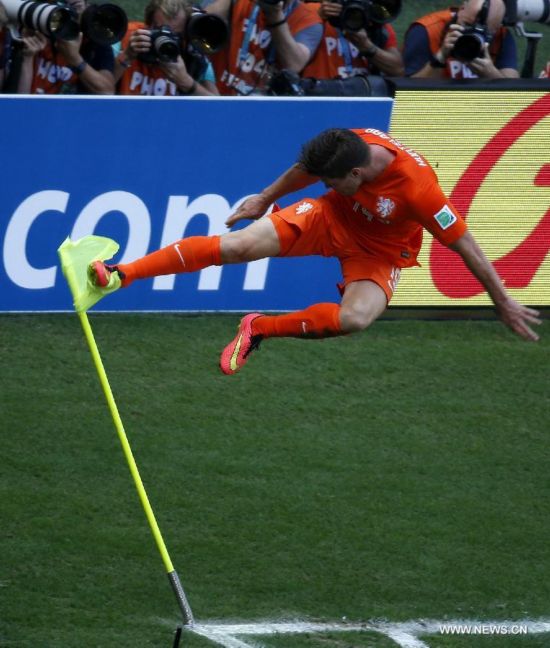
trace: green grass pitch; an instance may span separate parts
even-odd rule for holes
[[[364,334],[325,341],[268,340],[240,375],[225,378],[217,367],[219,352],[234,333],[238,316],[89,315],[140,472],[171,557],[180,576],[197,620],[248,621],[289,619],[361,622],[384,619],[394,622],[424,619],[537,619],[550,617],[550,533],[549,410],[550,323],[544,321],[539,344],[522,343],[497,322],[380,321]],[[76,315],[61,315],[13,315],[0,317],[0,499],[2,503],[0,579],[0,646],[53,648],[170,646],[180,615],[128,470]],[[255,637],[245,641],[270,648],[389,648],[396,645],[388,637],[367,633]],[[521,637],[454,637],[433,635],[423,640],[432,648],[542,648],[550,645],[550,634]],[[199,648],[214,646],[207,639],[185,632],[181,646]]]

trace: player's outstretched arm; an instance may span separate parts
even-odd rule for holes
[[[230,227],[241,219],[250,219],[255,220],[263,216],[271,204],[281,197],[299,190],[308,186],[318,181],[318,177],[310,175],[298,164],[294,164],[270,185],[260,193],[251,197],[244,201],[234,213],[230,215],[225,224]]]
[[[469,269],[485,288],[492,300],[502,321],[514,332],[529,341],[536,341],[540,338],[529,325],[534,324],[541,324],[538,311],[522,305],[510,297],[504,287],[501,280],[493,266],[487,258],[470,232],[466,233],[449,247],[460,255]]]

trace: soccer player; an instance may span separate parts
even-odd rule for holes
[[[129,285],[133,280],[168,274],[197,271],[208,266],[251,261],[266,257],[319,255],[336,257],[340,260],[343,276],[341,303],[319,303],[300,311],[279,315],[248,314],[241,321],[237,334],[221,353],[220,368],[226,374],[233,374],[242,368],[262,340],[273,337],[319,338],[348,334],[366,329],[384,312],[396,289],[402,268],[416,265],[424,227],[442,243],[458,253],[489,294],[502,321],[517,334],[534,342],[539,338],[529,325],[540,324],[539,313],[520,304],[509,296],[496,272],[467,228],[466,224],[439,186],[435,172],[420,154],[383,132],[373,129],[328,129],[304,145],[298,161],[260,193],[247,199],[225,223],[230,226],[242,219],[256,219],[249,227],[220,236],[202,236],[185,238],[128,264],[110,265],[94,260],[89,273],[97,286],[110,288]],[[262,216],[273,202],[285,195],[320,181],[330,190],[318,199],[306,199],[268,215]]]

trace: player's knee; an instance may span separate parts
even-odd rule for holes
[[[369,327],[376,318],[373,312],[368,309],[367,310],[359,308],[353,306],[342,306],[340,313],[340,324],[343,331],[347,333],[350,333],[362,331]]]
[[[248,236],[244,231],[224,235],[221,239],[221,253],[223,263],[241,263],[254,259],[254,242],[253,237]]]

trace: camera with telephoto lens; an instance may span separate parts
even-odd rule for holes
[[[342,6],[342,10],[339,16],[329,18],[328,22],[335,27],[345,30],[352,31],[358,31],[366,28],[373,23],[380,25],[393,21],[399,14],[401,10],[401,0],[338,0]]]
[[[227,41],[229,33],[227,23],[221,18],[213,14],[208,14],[203,10],[194,6],[192,12],[187,21],[185,34],[187,42],[200,52],[206,55],[215,53],[222,49]]]
[[[108,3],[91,4],[86,7],[80,18],[80,28],[83,34],[93,42],[100,45],[109,46],[119,42],[123,38],[126,33],[128,25],[128,19],[124,10],[120,7],[114,4]]]
[[[172,31],[166,24],[158,28],[152,28],[149,33],[150,34],[151,44],[149,51],[144,53],[139,54],[138,59],[147,64],[153,64],[169,62],[175,62],[180,54],[180,37]]]
[[[534,22],[544,24],[550,24],[550,0],[505,0],[506,8],[506,12],[504,20],[504,25],[514,25],[520,22]]]
[[[272,75],[266,95],[299,97],[303,96],[326,97],[389,97],[395,94],[391,83],[383,77],[375,75],[359,75],[341,79],[329,79],[301,78],[296,72],[289,70],[282,70]]]
[[[1,0],[11,25],[18,29],[25,28],[37,31],[49,37],[70,40],[75,39],[80,31],[78,22],[75,18],[75,12],[64,3],[57,4],[51,4],[47,2],[38,2],[31,0]]]
[[[88,6],[79,17],[75,10],[63,1],[53,3],[30,0],[2,0],[4,6],[10,22],[19,29],[26,28],[39,32],[48,37],[66,40],[75,40],[81,31],[86,38],[97,44],[104,45],[111,45],[120,40],[126,32],[128,23],[126,13],[116,5],[108,3]]]
[[[490,4],[490,0],[485,0],[477,15],[475,24],[464,27],[451,52],[451,56],[460,60],[469,61],[482,56],[485,44],[491,42],[492,38],[487,25],[487,21]]]

